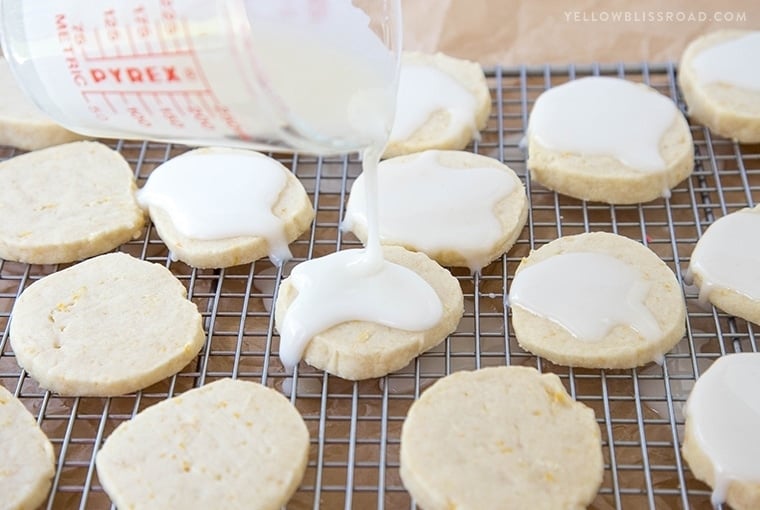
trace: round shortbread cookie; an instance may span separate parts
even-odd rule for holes
[[[158,167],[138,194],[138,198],[147,207],[158,234],[176,258],[192,266],[202,268],[221,268],[252,262],[268,255],[283,259],[288,258],[287,245],[308,229],[314,217],[314,209],[306,192],[299,180],[282,163],[257,152],[238,149],[214,148],[202,148],[183,154]],[[191,223],[190,228],[197,228],[199,221],[189,221],[183,214],[183,204],[189,204],[194,213],[207,219],[215,218],[230,232],[229,225],[237,220],[241,222],[240,231],[246,230],[255,231],[260,228],[254,216],[246,225],[246,212],[250,213],[255,200],[271,199],[272,205],[268,210],[273,217],[264,219],[279,222],[277,235],[280,246],[276,246],[264,235],[227,235],[222,233],[212,238],[199,238],[182,231],[178,224]],[[164,192],[154,200],[143,201],[144,191],[151,187],[153,176],[168,171],[167,177],[180,180],[173,191],[176,195],[168,195]],[[267,172],[279,173],[284,185],[270,197],[253,195]],[[199,195],[195,201],[191,195],[194,190],[180,189],[179,184],[192,187]],[[178,202],[176,193],[184,194],[184,202]],[[235,174],[236,169],[245,171],[248,175]],[[241,176],[244,180],[240,182],[233,181]]]
[[[430,285],[440,299],[443,309],[442,317],[434,327],[423,331],[407,331],[364,321],[351,321],[338,324],[315,336],[307,343],[302,359],[310,365],[345,379],[358,380],[380,377],[404,367],[415,357],[437,345],[456,329],[464,311],[463,296],[459,282],[447,271],[423,253],[414,253],[397,246],[385,246],[382,251],[386,260],[410,269],[416,273]],[[275,307],[275,323],[279,330],[289,307],[296,297],[297,291],[289,280],[285,278],[280,287]]]
[[[684,336],[686,311],[684,297],[675,275],[656,254],[640,243],[616,234],[597,232],[559,238],[534,251],[520,263],[510,289],[510,304],[515,335],[521,347],[558,364],[590,368],[629,368],[660,360]],[[550,265],[540,266],[545,270],[555,266],[561,260],[568,264],[536,281],[536,272],[522,274],[528,269],[550,260]],[[572,331],[555,316],[559,309],[572,317],[574,327],[597,332],[594,337]],[[540,300],[544,313],[531,311],[516,302],[520,292],[526,293],[535,302]],[[591,257],[582,264],[577,264],[578,256]],[[631,278],[615,282],[618,275]]]
[[[457,372],[436,382],[411,407],[404,423],[401,436],[400,473],[404,485],[421,508],[428,510],[507,508],[584,509],[595,497],[602,482],[604,465],[600,432],[593,410],[581,403],[573,401],[556,375],[542,374],[529,367],[493,367],[470,372]]]
[[[381,243],[388,245],[399,245],[414,251],[421,251],[444,266],[464,266],[475,272],[510,249],[519,236],[527,220],[528,204],[524,186],[512,169],[495,159],[462,151],[427,151],[382,161],[378,166],[380,235]],[[364,177],[359,175],[352,188],[347,207],[345,226],[366,244],[367,226]]]
[[[760,465],[757,461],[760,451],[760,444],[757,440],[757,431],[760,426],[760,398],[757,389],[760,384],[760,353],[739,353],[725,355],[719,358],[697,380],[690,394],[684,410],[686,418],[682,448],[683,456],[695,477],[713,488],[712,501],[714,507],[727,502],[734,510],[747,510],[760,508]]]
[[[745,143],[760,143],[760,83],[755,83],[753,88],[742,86],[726,81],[726,74],[722,68],[718,73],[720,77],[717,81],[700,79],[701,73],[695,66],[695,60],[708,50],[712,50],[725,44],[734,44],[741,39],[749,36],[754,39],[754,48],[760,47],[760,32],[744,30],[721,30],[700,37],[689,44],[682,56],[677,77],[691,118],[703,124],[717,134]],[[757,65],[756,51],[747,51],[743,49],[737,49],[727,58],[718,57],[717,66],[727,66],[727,70],[744,68],[751,69]],[[705,62],[704,66],[709,66],[711,62]]]
[[[670,190],[692,173],[694,165],[693,144],[688,123],[673,101],[648,86],[610,77],[587,77],[565,83],[542,93],[533,107],[527,138],[528,146],[528,165],[532,179],[552,190],[578,199],[616,204],[630,204],[650,201],[670,194]]]
[[[7,145],[26,150],[36,150],[85,138],[84,136],[71,132],[56,123],[43,114],[21,91],[13,78],[8,62],[0,56],[0,145]]]
[[[198,354],[204,342],[202,319],[195,304],[187,300],[185,287],[164,266],[139,260],[124,253],[112,253],[93,258],[38,280],[22,292],[13,309],[10,330],[10,342],[18,363],[43,387],[62,395],[81,396],[113,396],[133,392],[151,385],[181,370]]]
[[[486,126],[491,110],[491,97],[483,70],[477,62],[453,58],[441,53],[431,54],[403,52],[395,120],[388,144],[382,157],[386,158],[423,151],[429,149],[464,149],[472,139],[479,137],[478,132]]]
[[[253,382],[223,379],[152,406],[116,428],[97,454],[96,463],[98,477],[106,492],[119,509],[207,509],[211,508],[272,510],[281,508],[297,489],[305,471],[309,450],[309,433],[301,416],[288,400],[274,390]]]
[[[0,385],[0,452],[2,452],[0,464],[0,509],[11,510],[35,509],[44,501],[48,493],[55,470],[55,464],[52,444],[37,424],[34,418],[19,400]]]
[[[700,290],[699,298],[702,303],[710,302],[716,307],[730,314],[760,325],[760,268],[757,257],[760,252],[760,205],[753,208],[745,208],[718,219],[705,231],[697,243],[691,256],[689,274]]]
[[[144,225],[144,216],[135,199],[135,181],[129,165],[119,153],[99,143],[83,141],[61,145],[21,155],[0,163],[0,236],[0,258],[36,264],[50,264],[76,261],[109,251],[139,235]]]

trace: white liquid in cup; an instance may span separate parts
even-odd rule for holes
[[[198,0],[149,0],[85,3],[74,0],[0,0],[4,51],[18,80],[42,110],[67,128],[94,137],[132,138],[325,153],[354,151],[384,142],[392,125],[400,46],[396,29],[400,19],[398,0],[374,0],[372,17],[347,0],[229,0],[225,2]],[[382,40],[375,30],[377,25],[384,29]]]

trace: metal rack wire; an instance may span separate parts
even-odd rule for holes
[[[304,182],[318,214],[310,230],[292,246],[295,259],[280,269],[265,261],[223,270],[196,270],[169,259],[167,250],[151,227],[144,236],[119,248],[138,257],[167,265],[183,283],[204,316],[207,341],[197,359],[177,375],[136,394],[110,398],[65,398],[43,391],[17,366],[8,337],[9,314],[17,297],[30,283],[64,266],[37,266],[0,261],[0,383],[22,399],[54,444],[58,465],[46,508],[108,508],[111,503],[99,485],[93,462],[97,449],[116,426],[152,404],[221,377],[229,376],[258,381],[286,392],[305,419],[312,438],[309,464],[303,483],[287,508],[415,508],[398,475],[401,424],[411,403],[434,381],[452,371],[507,364],[532,366],[557,373],[575,398],[594,408],[602,433],[606,468],[603,485],[591,508],[710,508],[708,488],[693,478],[680,454],[683,425],[682,407],[695,380],[716,358],[730,351],[758,351],[758,327],[717,311],[698,307],[695,289],[682,285],[688,304],[687,335],[660,366],[652,364],[632,370],[584,370],[555,366],[520,349],[512,332],[505,297],[517,264],[530,250],[563,235],[596,230],[615,232],[646,243],[673,269],[681,282],[694,244],[711,221],[735,210],[756,204],[760,196],[760,146],[743,146],[715,136],[701,126],[692,125],[697,165],[691,178],[677,187],[670,198],[634,206],[611,206],[584,202],[560,196],[530,182],[519,145],[532,103],[544,89],[583,75],[614,75],[649,84],[684,106],[676,86],[674,65],[639,65],[493,68],[487,71],[494,111],[481,140],[469,149],[505,161],[524,179],[531,203],[528,225],[512,251],[474,276],[454,269],[464,291],[466,313],[458,329],[443,343],[402,370],[379,380],[348,382],[303,365],[292,380],[288,380],[277,358],[278,338],[273,327],[271,300],[280,282],[298,261],[359,244],[352,236],[343,236],[338,227],[350,186],[361,170],[356,156],[321,158],[305,156],[277,156]],[[111,144],[128,158],[140,186],[154,167],[187,148],[162,144],[119,141]],[[0,147],[0,160],[14,156],[14,149]]]

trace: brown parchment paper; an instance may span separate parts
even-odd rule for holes
[[[441,51],[450,55],[477,61],[485,65],[558,64],[577,63],[654,62],[677,61],[687,43],[705,32],[721,29],[760,29],[760,3],[756,0],[670,0],[666,1],[648,0],[630,1],[602,0],[402,0],[404,19],[404,47],[409,50]]]

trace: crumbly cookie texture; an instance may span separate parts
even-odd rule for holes
[[[135,181],[128,163],[119,153],[98,142],[81,141],[57,146],[21,155],[0,163],[0,236],[0,258],[36,264],[48,264],[72,262],[106,252],[140,235],[144,224],[144,216],[135,199]]]
[[[414,52],[403,52],[402,57],[402,65],[430,66],[450,76],[471,93],[475,101],[475,129],[481,130],[486,127],[492,106],[489,88],[482,67],[476,62],[451,57],[441,53],[429,54]],[[448,149],[459,150],[464,149],[477,134],[472,126],[463,124],[452,126],[450,114],[443,109],[431,115],[428,120],[407,139],[389,142],[382,157],[386,158],[423,151],[429,149]]]
[[[25,150],[35,150],[83,139],[85,137],[67,130],[44,115],[23,93],[18,86],[13,77],[8,62],[0,56],[0,145],[6,145]]]
[[[462,249],[455,246],[450,249],[432,252],[428,251],[413,243],[397,243],[391,240],[381,239],[382,244],[399,244],[412,251],[422,251],[442,265],[468,267],[473,271],[481,268],[508,251],[518,239],[526,222],[529,208],[525,189],[520,179],[511,168],[495,159],[472,153],[461,151],[436,151],[438,164],[448,167],[460,169],[489,167],[503,170],[513,182],[513,187],[510,193],[502,198],[496,203],[493,213],[498,220],[500,231],[494,243],[481,245],[476,252],[465,253]],[[366,222],[352,221],[351,230],[362,242],[366,243],[368,235]],[[422,156],[418,153],[385,160],[381,165],[406,164]],[[447,225],[433,224],[430,228],[445,229]],[[350,197],[348,207],[349,211],[353,205]],[[477,261],[478,267],[472,267],[473,261]],[[384,201],[381,195],[380,202]]]
[[[2,386],[0,386],[0,451],[2,455],[0,466],[0,508],[12,510],[32,510],[40,506],[47,496],[55,470],[53,446],[24,405]]]
[[[424,254],[411,252],[399,247],[390,246],[382,248],[386,260],[406,267],[414,271],[432,286],[444,306],[442,318],[436,326],[424,331],[406,331],[364,321],[351,321],[336,325],[312,338],[305,349],[303,358],[306,363],[345,379],[356,380],[380,377],[404,367],[417,356],[438,344],[456,329],[464,311],[463,296],[459,283],[450,273]],[[280,286],[275,311],[275,325],[281,325],[289,306],[297,296],[297,291],[289,280],[285,279]]]
[[[112,253],[93,258],[40,279],[27,288],[18,299],[12,312],[10,342],[17,361],[42,387],[63,395],[78,396],[113,396],[133,392],[151,385],[181,370],[198,354],[205,340],[201,316],[195,304],[186,299],[186,288],[164,266],[140,260],[123,253]]]
[[[710,33],[700,37],[691,42],[681,57],[677,79],[687,105],[689,116],[696,121],[703,124],[715,133],[742,143],[760,143],[760,91],[747,89],[722,82],[703,84],[698,81],[692,65],[693,59],[701,52],[720,43],[727,42],[752,33],[751,31],[728,29]],[[747,57],[747,65],[755,65],[752,55]]]
[[[522,261],[516,272],[557,255],[575,252],[589,252],[609,255],[637,268],[645,282],[651,284],[643,303],[652,314],[661,330],[660,337],[649,341],[629,326],[618,325],[610,330],[604,338],[598,341],[579,341],[567,329],[555,322],[517,306],[511,308],[512,322],[518,342],[526,350],[561,365],[591,368],[632,368],[659,359],[679,342],[685,332],[686,307],[681,288],[674,274],[656,254],[642,244],[622,236],[603,232],[594,232],[559,238],[533,252]]]
[[[404,485],[421,508],[428,510],[499,508],[583,509],[595,498],[602,481],[604,465],[599,428],[592,409],[572,400],[555,374],[541,374],[531,367],[488,367],[474,372],[457,372],[436,382],[412,406],[403,425],[401,438],[400,473]]]
[[[270,248],[266,238],[255,236],[242,236],[223,239],[197,239],[186,236],[177,229],[170,215],[160,207],[150,206],[149,211],[150,217],[160,237],[175,257],[191,266],[201,268],[223,268],[252,262],[268,255]],[[286,182],[271,212],[282,221],[285,239],[289,243],[295,240],[308,229],[314,218],[313,206],[301,182],[288,169],[276,162],[286,176]],[[187,153],[188,157],[194,154],[229,154],[244,153],[250,155],[251,151],[221,148],[203,148]]]
[[[212,508],[270,510],[281,508],[296,490],[304,474],[309,454],[309,433],[301,416],[285,397],[274,390],[253,382],[228,379],[222,379],[152,406],[118,427],[107,439],[97,455],[96,464],[99,479],[108,495],[119,508],[161,509],[170,508],[203,509]]]

